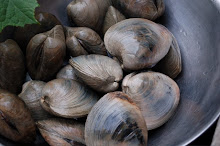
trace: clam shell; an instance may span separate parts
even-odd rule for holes
[[[52,117],[52,116],[43,109],[40,104],[40,99],[42,96],[42,90],[46,83],[41,81],[29,81],[24,84],[23,87],[22,91],[18,96],[23,100],[30,111],[32,116],[35,121],[40,120],[46,119]]]
[[[174,36],[171,38],[173,38],[171,46],[169,51],[167,55],[155,66],[156,70],[157,71],[165,74],[174,79],[175,78],[179,75],[182,70],[182,65],[180,49],[176,40]]]
[[[84,125],[78,122],[73,120],[63,119],[55,118],[57,119],[51,119],[39,121],[36,123],[38,128],[39,128],[41,134],[47,142],[49,145],[54,146],[60,145],[61,146],[81,146],[85,145],[84,133],[84,129],[85,129]]]
[[[64,34],[63,29],[61,25],[56,25],[54,28],[47,32],[35,35],[30,41],[27,47],[26,54],[27,65],[28,71],[32,79],[37,80],[48,81],[52,79],[56,74],[62,66],[66,51],[65,37]]]
[[[0,135],[1,135],[11,140],[18,142],[27,143],[32,142],[35,140],[36,134],[35,128],[35,124],[28,109],[25,105],[24,102],[15,95],[8,92],[8,91],[0,89]]]
[[[72,56],[74,57],[82,55],[87,55],[88,53],[92,54],[96,54],[107,55],[107,52],[105,48],[104,43],[100,37],[96,32],[89,28],[83,27],[65,27],[66,35],[66,42],[67,48]]]
[[[113,25],[121,21],[126,19],[124,15],[122,13],[112,6],[109,7],[104,20],[103,29],[103,34],[105,34],[108,29]]]
[[[119,10],[125,15],[130,18],[132,17],[135,18],[145,18],[149,20],[154,20],[159,17],[164,13],[165,9],[165,5],[163,1],[164,0],[111,0],[114,6]]]
[[[42,91],[42,97],[40,101],[43,108],[50,113],[57,116],[68,118],[76,118],[86,116],[90,111],[93,106],[98,100],[99,97],[91,90],[82,84],[73,80],[67,79],[56,79],[47,83],[44,87]]]
[[[94,30],[99,33],[100,32],[101,32],[104,19],[106,13],[108,8],[111,4],[111,0],[74,0],[76,1],[72,1],[67,7],[67,13],[69,17],[70,21],[78,26],[84,27],[88,27]]]
[[[9,39],[4,42],[0,43],[0,88],[3,89],[10,91],[12,93],[17,94],[21,91],[22,85],[24,81],[25,77],[25,65],[24,56],[21,50],[15,41]]]
[[[70,59],[69,63],[72,65],[75,70],[77,75],[81,80],[92,88],[97,91],[106,93],[109,92],[117,90],[118,86],[119,86],[118,82],[122,79],[123,75],[123,72],[119,64],[114,60],[108,57],[100,55],[84,55]]]
[[[112,146],[116,145],[131,146],[135,145],[146,146],[147,144],[147,129],[145,121],[142,115],[140,109],[136,105],[125,93],[119,92],[112,92],[114,93],[109,93],[102,97],[92,109],[87,118],[85,128],[85,140],[87,145],[92,146],[108,146],[106,145]]]
[[[172,36],[170,32],[164,27],[151,21],[145,19],[137,18],[133,18],[131,19],[127,19],[120,22],[116,24],[109,28],[105,35],[104,40],[106,48],[111,55],[118,58],[118,59],[126,70],[138,70],[146,68],[150,68],[157,64],[168,52],[172,41]]]
[[[138,106],[141,110],[146,122],[148,130],[151,130],[156,128],[162,125],[169,120],[169,119],[175,112],[179,102],[180,98],[180,93],[178,85],[172,79],[165,75],[160,73],[152,72],[145,72],[143,73],[138,73],[140,74],[132,73],[130,74],[125,77],[122,84],[122,88],[124,93],[128,94],[131,98]]]

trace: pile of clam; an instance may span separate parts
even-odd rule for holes
[[[51,145],[86,145],[90,146],[139,145],[147,145],[148,131],[159,127],[169,120],[177,108],[180,98],[179,88],[173,79],[181,72],[181,57],[179,48],[176,40],[170,31],[162,25],[151,22],[163,14],[165,8],[163,0],[75,0],[68,5],[67,10],[69,18],[75,27],[65,27],[51,14],[38,12],[35,16],[41,24],[27,25],[23,28],[16,28],[13,39],[0,43],[0,135],[17,142],[26,143],[34,142],[36,138],[36,131],[40,131],[43,138]]]

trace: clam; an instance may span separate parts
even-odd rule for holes
[[[15,95],[5,90],[0,89],[0,135],[1,135],[11,140],[18,142],[27,143],[32,142],[34,141],[36,136],[35,125],[34,121],[31,117],[31,115],[28,109],[25,105],[23,101],[21,100]]]
[[[40,101],[43,108],[50,113],[54,115],[66,118],[77,118],[86,116],[90,111],[93,106],[98,100],[98,96],[93,91],[82,84],[73,80],[69,79],[56,79],[47,83],[44,87],[42,91],[42,96]]]
[[[16,94],[20,92],[25,78],[25,65],[24,56],[21,50],[15,41],[9,39],[4,42],[0,43],[0,88],[3,89],[4,89]]]
[[[137,18],[133,18],[131,19],[127,19],[120,22],[116,24],[109,28],[105,35],[104,40],[106,48],[111,55],[115,57],[121,62],[122,66],[125,70],[138,70],[146,68],[150,68],[157,64],[168,52],[172,42],[172,34],[164,27],[151,21],[145,19]]]
[[[36,12],[35,15],[35,19],[40,23],[38,24],[28,24],[23,27],[18,27],[15,29],[14,36],[13,35],[14,40],[18,43],[22,50],[25,52],[26,46],[27,48],[28,43],[31,39],[33,37],[39,33],[43,33],[43,32],[51,30],[54,26],[59,25],[61,25],[60,21],[52,14],[45,12]]]
[[[73,0],[67,7],[67,13],[71,22],[72,22],[78,26],[84,27],[88,27],[96,31],[96,32],[100,32],[102,29],[102,27],[105,15],[109,6],[111,5],[111,1],[109,0]]]
[[[119,92],[113,92],[107,94],[99,100],[95,106],[92,109],[87,118],[85,126],[85,140],[87,145],[92,146],[108,146],[106,145],[112,146],[116,145],[131,146],[135,145],[146,146],[147,144],[147,136],[148,134],[146,124],[143,116],[142,115],[140,109],[136,105],[125,93]]]
[[[154,20],[160,16],[164,13],[165,7],[163,0],[111,0],[114,6],[119,10],[126,16],[130,18],[132,17],[139,18],[145,18],[150,20]]]
[[[40,103],[40,99],[42,96],[42,90],[46,83],[41,81],[28,81],[30,82],[26,82],[23,86],[22,92],[18,95],[25,103],[29,109],[33,118],[35,121],[40,120],[46,119],[52,116],[45,111],[41,106]]]
[[[80,146],[85,145],[84,134],[84,129],[85,129],[84,125],[76,121],[72,120],[65,119],[61,119],[55,118],[57,119],[51,119],[39,121],[36,123],[38,128],[39,128],[41,134],[47,142],[49,145],[54,146],[60,145],[65,146]]]
[[[168,53],[155,67],[156,71],[158,71],[165,74],[174,79],[175,78],[177,77],[180,72],[181,72],[182,68],[181,56],[180,49],[176,40],[174,36],[171,38],[173,38],[171,46]]]
[[[97,91],[106,93],[109,92],[114,91],[118,88],[119,84],[118,82],[122,79],[123,75],[123,72],[118,62],[106,56],[98,55],[83,55],[70,59],[69,63],[72,65],[75,70],[77,75],[81,80],[92,88]]]
[[[169,120],[170,117],[174,114],[179,102],[180,98],[180,93],[178,85],[172,79],[165,75],[161,73],[153,72],[144,72],[139,74],[133,73],[127,75],[124,79],[122,83],[122,87],[123,91],[124,92],[130,96],[132,100],[136,103],[141,110],[146,122],[148,130],[151,130],[156,128],[162,125]]]
[[[75,71],[71,65],[67,65],[63,67],[58,73],[56,77],[58,79],[70,79],[81,82],[80,80],[76,75]]]
[[[108,29],[113,25],[121,21],[126,19],[124,15],[119,12],[121,11],[119,11],[115,8],[112,6],[109,7],[104,20],[103,29],[103,34],[105,34]]]
[[[32,79],[37,80],[48,81],[52,79],[56,74],[62,66],[66,51],[65,38],[62,26],[57,24],[54,28],[47,32],[35,35],[30,41],[27,47],[26,53],[27,65],[28,71]]]
[[[107,55],[107,52],[105,48],[104,43],[100,37],[96,32],[89,28],[85,27],[67,27],[65,28],[66,32],[66,42],[67,48],[70,53],[70,55],[74,57],[82,55],[87,55],[88,53],[92,54],[96,54]]]

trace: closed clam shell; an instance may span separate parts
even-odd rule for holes
[[[182,65],[180,49],[176,40],[174,36],[171,38],[173,38],[171,46],[167,55],[155,66],[155,70],[159,72],[163,73],[174,79],[175,78],[177,77],[182,70]]]
[[[104,19],[106,13],[108,8],[111,4],[111,0],[73,0],[67,7],[67,13],[70,20],[72,22],[78,26],[83,27],[88,27],[94,30],[99,33],[100,32],[101,32]]]
[[[39,129],[41,134],[49,145],[54,146],[60,145],[65,146],[81,146],[85,145],[84,132],[85,126],[82,124],[74,120],[55,118],[57,119],[50,119],[38,121],[36,124]]]
[[[111,5],[108,9],[108,11],[106,13],[103,26],[103,34],[105,34],[108,29],[113,25],[121,21],[126,19],[124,15],[122,13],[112,6]]]
[[[56,77],[58,79],[70,79],[81,82],[79,78],[77,76],[75,72],[75,71],[71,65],[67,65],[63,67],[58,73]]]
[[[32,142],[35,140],[36,134],[35,128],[35,124],[27,107],[26,107],[24,102],[15,95],[5,90],[0,89],[0,135],[1,135],[7,138],[16,142],[27,143]]]
[[[119,92],[113,92],[109,93],[102,97],[92,109],[87,118],[85,128],[85,141],[88,146],[112,146],[116,145],[131,146],[147,146],[147,138],[148,134],[146,124],[143,116],[142,115],[140,109],[136,105],[125,93]]]
[[[170,117],[174,114],[179,102],[180,98],[180,93],[178,85],[172,79],[165,75],[160,73],[152,72],[145,72],[143,73],[138,73],[140,74],[132,73],[130,74],[125,77],[123,81],[122,86],[123,92],[124,92],[130,96],[132,100],[136,103],[141,110],[146,122],[148,130],[154,129],[160,126],[169,120]]]
[[[106,48],[110,54],[118,59],[121,63],[124,69],[129,70],[138,70],[152,67],[158,63],[168,52],[171,45],[172,40],[172,36],[170,32],[166,28],[161,25],[155,23],[146,19],[136,18],[127,19],[120,22],[116,24],[109,28],[105,35],[104,40]]]
[[[55,77],[57,72],[58,72],[61,67],[62,66],[66,51],[65,37],[64,34],[63,29],[61,25],[56,25],[54,28],[47,32],[38,34],[33,37],[30,41],[28,45],[26,50],[26,54],[27,66],[29,74],[33,80],[37,80],[48,81]]]
[[[40,104],[40,99],[42,96],[42,90],[46,83],[41,81],[29,81],[29,82],[24,83],[22,91],[18,96],[23,100],[30,111],[32,116],[35,121],[40,120],[46,119],[52,117],[52,115],[51,115],[42,108]]]
[[[118,62],[106,56],[98,55],[83,55],[70,59],[69,63],[72,65],[75,70],[77,75],[81,80],[92,88],[97,91],[106,93],[109,92],[117,90],[119,84],[118,82],[122,79],[123,75],[123,72]]]
[[[71,56],[76,57],[74,56],[87,55],[88,53],[92,54],[96,54],[107,55],[107,52],[105,48],[104,43],[98,34],[93,30],[89,28],[85,27],[65,27],[66,37],[66,42],[67,48],[70,53]]]
[[[130,18],[132,17],[135,18],[144,18],[150,20],[154,20],[163,14],[165,9],[165,5],[163,1],[164,0],[111,0],[114,6],[119,10],[125,15]]]
[[[42,91],[42,97],[40,101],[43,108],[50,113],[57,116],[68,118],[76,118],[85,116],[89,113],[91,109],[98,100],[98,97],[96,93],[95,93],[84,85],[80,83],[70,79],[56,79],[47,83],[44,87]]]
[[[0,43],[0,88],[3,89],[10,91],[12,93],[18,94],[21,91],[23,82],[24,82],[25,76],[25,65],[24,56],[21,50],[15,41],[9,39],[4,42]]]

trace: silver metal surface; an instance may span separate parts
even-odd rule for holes
[[[174,35],[179,43],[182,55],[183,63],[183,71],[176,80],[180,88],[181,94],[181,101],[176,113],[165,125],[155,130],[149,132],[149,146],[169,146],[184,145],[188,144],[199,136],[212,125],[219,115],[220,113],[220,13],[217,7],[219,6],[218,1],[204,0],[164,0],[166,5],[166,10],[164,16],[159,19],[158,22],[166,26]],[[63,24],[68,25],[66,13],[66,5],[72,0],[38,0],[42,7],[38,10],[48,11],[56,15],[60,19]],[[7,145],[10,143],[0,138],[0,143]]]

